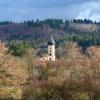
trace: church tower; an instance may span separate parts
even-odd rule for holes
[[[50,39],[48,42],[48,61],[55,61],[55,42],[52,36],[51,34]]]

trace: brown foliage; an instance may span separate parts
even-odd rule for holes
[[[14,57],[10,54],[8,52],[8,48],[5,47],[5,44],[0,42],[0,85],[11,85],[11,84],[15,85],[19,85],[24,83],[25,81],[26,75],[24,69],[21,67],[23,66],[21,61],[20,60],[20,59]]]

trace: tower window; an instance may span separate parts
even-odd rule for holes
[[[49,56],[51,56],[51,53],[49,53]]]
[[[51,51],[51,46],[50,49]]]
[[[49,60],[51,61],[51,57]]]

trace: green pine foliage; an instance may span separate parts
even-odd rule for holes
[[[13,43],[9,45],[9,50],[11,51],[12,55],[21,57],[25,55],[30,47],[31,46],[27,43],[23,42],[21,43]]]

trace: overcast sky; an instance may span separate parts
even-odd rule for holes
[[[11,21],[19,21],[30,20],[34,19],[34,20],[38,19],[55,18],[61,18],[65,20],[68,19],[75,19],[75,18],[79,19],[83,19],[85,18],[90,19],[94,21],[97,20],[95,21],[100,21],[100,0],[0,0],[0,21],[8,20]]]

